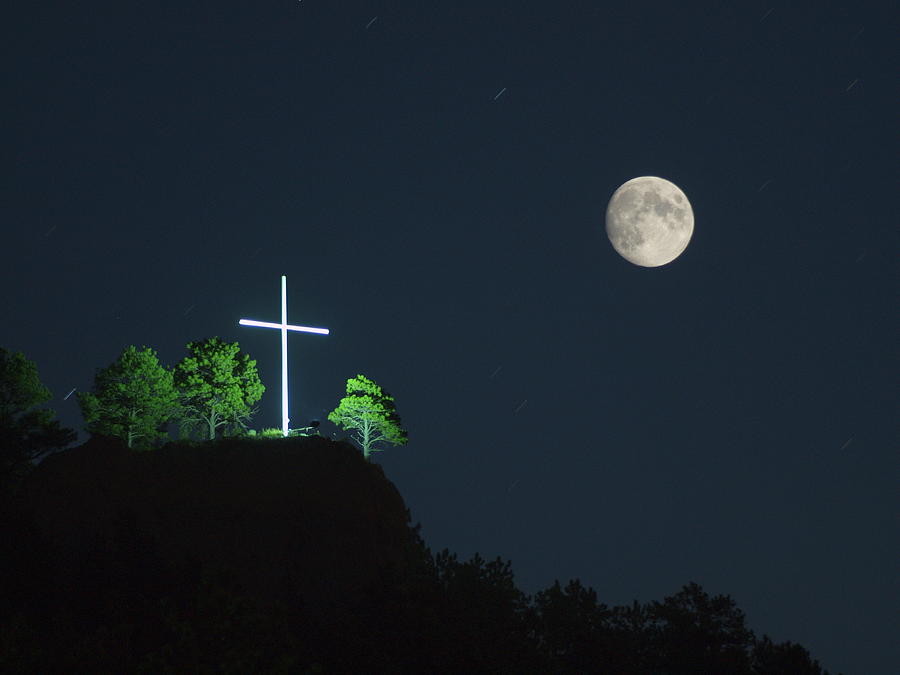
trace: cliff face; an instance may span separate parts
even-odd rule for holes
[[[34,526],[53,558],[52,565],[64,593],[128,596],[176,596],[180,586],[186,593],[206,575],[223,575],[234,588],[264,604],[276,601],[314,612],[333,608],[377,585],[384,576],[403,575],[403,548],[409,537],[408,514],[400,494],[378,466],[368,463],[351,445],[315,437],[290,439],[228,440],[205,444],[173,443],[155,451],[136,452],[110,439],[98,438],[43,461],[23,488],[24,507],[33,514]]]
[[[319,438],[172,444],[151,452],[135,452],[110,439],[96,439],[46,460],[32,473],[17,496],[0,504],[0,585],[0,672],[376,673],[646,673],[650,672],[823,675],[801,646],[756,641],[738,608],[728,596],[708,597],[696,583],[660,603],[609,608],[597,602],[595,592],[575,580],[563,589],[558,583],[529,601],[515,585],[509,564],[478,557],[463,563],[446,550],[433,557],[408,524],[408,513],[396,488],[352,446]]]

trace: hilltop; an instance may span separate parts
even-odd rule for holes
[[[366,461],[352,445],[317,437],[278,439],[225,439],[209,443],[175,442],[153,451],[133,451],[115,439],[96,436],[81,446],[47,457],[29,477],[20,493],[16,511],[28,515],[8,525],[18,530],[18,548],[8,563],[20,581],[10,590],[14,605],[27,607],[20,621],[29,629],[33,652],[21,650],[24,661],[67,667],[89,652],[97,667],[134,668],[142,662],[179,663],[183,655],[159,654],[148,660],[160,648],[178,641],[178,630],[211,629],[220,622],[236,621],[228,648],[244,646],[265,664],[268,656],[250,645],[269,630],[273,617],[290,615],[306,624],[337,622],[361,600],[385,588],[385,579],[397,579],[407,574],[406,551],[412,539],[408,512],[399,493],[378,465]],[[56,645],[51,655],[43,645],[50,634]],[[208,614],[203,621],[195,621],[199,612]],[[239,625],[248,620],[262,625]]]
[[[352,445],[318,437],[175,442],[151,451],[132,450],[116,439],[95,437],[83,445],[49,456],[30,473],[14,499],[0,507],[0,536],[14,545],[0,561],[0,672],[285,673],[668,673],[690,675],[702,673],[821,675],[823,671],[800,645],[758,639],[745,625],[743,613],[729,596],[710,597],[695,583],[660,602],[609,608],[577,580],[527,596],[516,587],[510,563],[476,557],[463,563],[447,550],[433,555],[424,544],[396,487]]]

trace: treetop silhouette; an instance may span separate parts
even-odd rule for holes
[[[4,490],[23,476],[32,462],[48,453],[66,447],[76,439],[74,431],[61,427],[58,421],[53,419],[55,414],[53,410],[40,407],[52,398],[51,392],[40,381],[36,365],[20,352],[12,352],[0,347],[0,481]]]

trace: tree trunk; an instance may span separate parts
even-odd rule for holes
[[[132,408],[129,412],[129,419],[126,430],[126,443],[128,448],[133,448],[133,441],[136,435],[134,432],[134,420],[136,416],[135,410]]]
[[[368,460],[369,459],[371,439],[371,431],[370,424],[367,420],[363,425],[362,432],[363,436],[362,441],[362,447],[365,459]]]

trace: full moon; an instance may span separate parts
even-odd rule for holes
[[[655,176],[645,176],[632,179],[621,185],[610,198],[606,213],[606,232],[614,249],[624,258],[633,264],[646,267],[658,267],[673,261],[685,250],[693,234],[694,220],[692,208],[685,194],[670,181]]]

